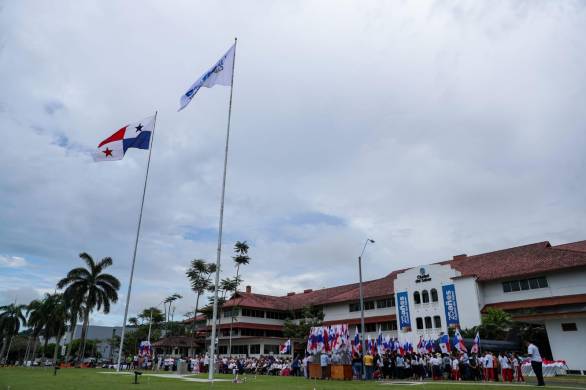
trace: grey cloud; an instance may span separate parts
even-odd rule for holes
[[[122,280],[121,303],[125,297],[146,157],[145,151],[131,150],[122,162],[94,164],[87,152],[124,124],[159,110],[131,310],[138,310],[177,290],[187,297],[178,306],[177,313],[191,310],[189,286],[181,271],[195,256],[214,261],[228,88],[202,89],[187,109],[177,114],[179,94],[225,51],[235,35],[239,35],[225,217],[224,276],[232,274],[231,247],[236,239],[251,241],[252,262],[243,271],[244,280],[260,292],[281,293],[356,281],[356,257],[366,236],[377,239],[365,256],[365,277],[379,277],[397,268],[441,260],[463,252],[470,254],[546,239],[555,243],[584,239],[586,183],[585,76],[584,8],[577,2],[392,2],[299,2],[293,3],[235,2],[206,4],[146,2],[140,8],[131,2],[5,2],[0,13],[0,33],[4,47],[0,53],[0,132],[3,138],[0,167],[0,254],[47,259],[39,268],[48,272],[41,288],[49,288],[69,269],[80,264],[79,251],[115,258],[112,271]],[[101,323],[119,323],[123,305],[117,304],[111,316],[94,316]],[[193,23],[194,15],[209,15]],[[1,302],[12,299],[2,292]]]

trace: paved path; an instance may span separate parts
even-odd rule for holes
[[[192,382],[199,382],[206,383],[210,381],[208,379],[198,378],[194,378],[189,375],[193,374],[186,375],[170,374],[155,374],[143,373],[142,376],[146,376],[162,378],[175,379]],[[124,372],[108,371],[103,372],[99,372],[102,374],[128,375],[134,375],[134,372],[122,371]],[[226,379],[214,379],[213,382],[230,382],[230,380]]]

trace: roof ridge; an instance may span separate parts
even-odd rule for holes
[[[506,252],[512,250],[526,248],[528,247],[545,245],[545,247],[552,247],[549,241],[542,241],[540,242],[532,243],[503,249],[492,251],[480,253],[472,255],[467,255],[464,257],[457,259],[445,260],[445,262],[450,263],[456,261],[464,261],[471,258],[499,253]]]

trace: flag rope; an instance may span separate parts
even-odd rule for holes
[[[119,373],[120,369],[125,334],[127,317],[128,313],[131,291],[136,259],[137,249],[139,239],[144,203],[150,165],[152,149],[154,142],[154,138],[158,111],[155,111],[154,123],[149,146],[149,153],[142,196],[140,211],[137,225],[137,229],[132,262],[126,301],[124,317],[122,328],[121,338],[118,356],[117,368],[116,369]]]

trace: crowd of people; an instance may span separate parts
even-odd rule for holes
[[[539,385],[543,385],[543,378],[541,370],[541,357],[536,346],[527,342],[528,358],[524,359],[516,352],[497,352],[485,351],[481,354],[462,352],[455,350],[450,353],[410,352],[402,354],[388,350],[381,354],[366,354],[354,353],[351,362],[354,379],[378,380],[393,379],[422,381],[426,379],[437,380],[500,382],[525,382],[521,365],[526,361],[530,361],[538,380]],[[220,373],[238,375],[244,374],[255,375],[302,376],[309,378],[309,365],[313,363],[322,366],[322,379],[327,379],[329,366],[333,363],[340,363],[340,357],[325,352],[319,355],[306,354],[303,358],[297,355],[292,358],[287,358],[271,355],[256,357],[218,356],[216,362]],[[185,362],[189,372],[195,374],[209,372],[210,357],[206,354],[188,358],[166,358],[160,355],[153,360],[136,356],[129,358],[122,368],[130,370],[137,368],[170,371],[176,371],[181,362]]]
[[[419,353],[415,352],[402,354],[388,351],[382,354],[372,355],[368,353],[362,356],[356,352],[352,358],[352,363],[354,378],[361,378],[364,364],[365,379],[406,379],[422,381],[427,378],[434,380],[458,380],[483,381],[524,382],[521,366],[523,361],[517,353],[492,353],[488,351],[481,354],[453,351],[452,353]]]

